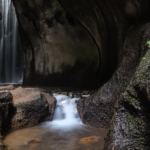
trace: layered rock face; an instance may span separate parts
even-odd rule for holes
[[[93,39],[78,21],[77,21],[69,14],[65,11],[57,0],[44,0],[46,1],[39,0],[31,1],[27,0],[23,0],[17,1],[18,0],[13,0],[16,10],[18,18],[20,29],[20,33],[23,47],[25,52],[26,58],[26,66],[24,76],[24,84],[51,85],[61,85],[68,86],[66,85],[77,86],[82,86],[88,82],[88,84],[93,84],[93,82],[98,80],[98,71],[100,63],[99,53],[98,48]]]

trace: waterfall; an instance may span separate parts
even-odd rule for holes
[[[24,64],[25,60],[23,51],[21,45],[18,32],[18,24],[15,9],[11,0],[0,0],[0,9],[2,16],[2,20],[0,20],[0,84],[2,84],[7,83],[5,84],[13,83],[17,83],[22,81],[23,75]]]
[[[57,99],[57,103],[54,116],[52,122],[47,122],[46,125],[50,127],[52,128],[50,129],[56,130],[54,129],[59,130],[71,130],[82,126],[82,123],[77,111],[77,102],[80,98],[81,97],[71,98],[69,96],[61,94],[58,95],[54,93],[53,96]]]

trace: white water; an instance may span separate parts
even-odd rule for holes
[[[57,99],[57,105],[55,110],[55,114],[54,115],[53,120],[52,122],[48,122],[47,125],[50,125],[53,129],[57,129],[61,130],[61,129],[65,130],[69,130],[71,129],[80,127],[82,124],[82,123],[77,111],[77,106],[76,102],[81,98],[72,98],[72,99],[68,96],[60,94],[61,95],[54,95],[56,94],[52,95]]]
[[[18,24],[15,9],[11,0],[0,0],[0,11],[2,14],[2,20],[0,20],[0,83],[18,83],[23,77],[22,78],[23,73],[24,65],[25,60],[23,52],[20,44],[18,30]]]

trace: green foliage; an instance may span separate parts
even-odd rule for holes
[[[148,46],[150,49],[150,39],[149,41],[147,41]]]

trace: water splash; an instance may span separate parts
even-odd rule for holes
[[[69,130],[74,128],[78,128],[81,127],[82,123],[77,111],[77,101],[81,98],[71,98],[68,96],[62,94],[56,95],[55,94],[53,95],[57,100],[57,105],[55,110],[55,114],[52,122],[49,122],[46,124],[51,126],[51,128],[56,129],[63,130],[61,129],[65,130]]]

